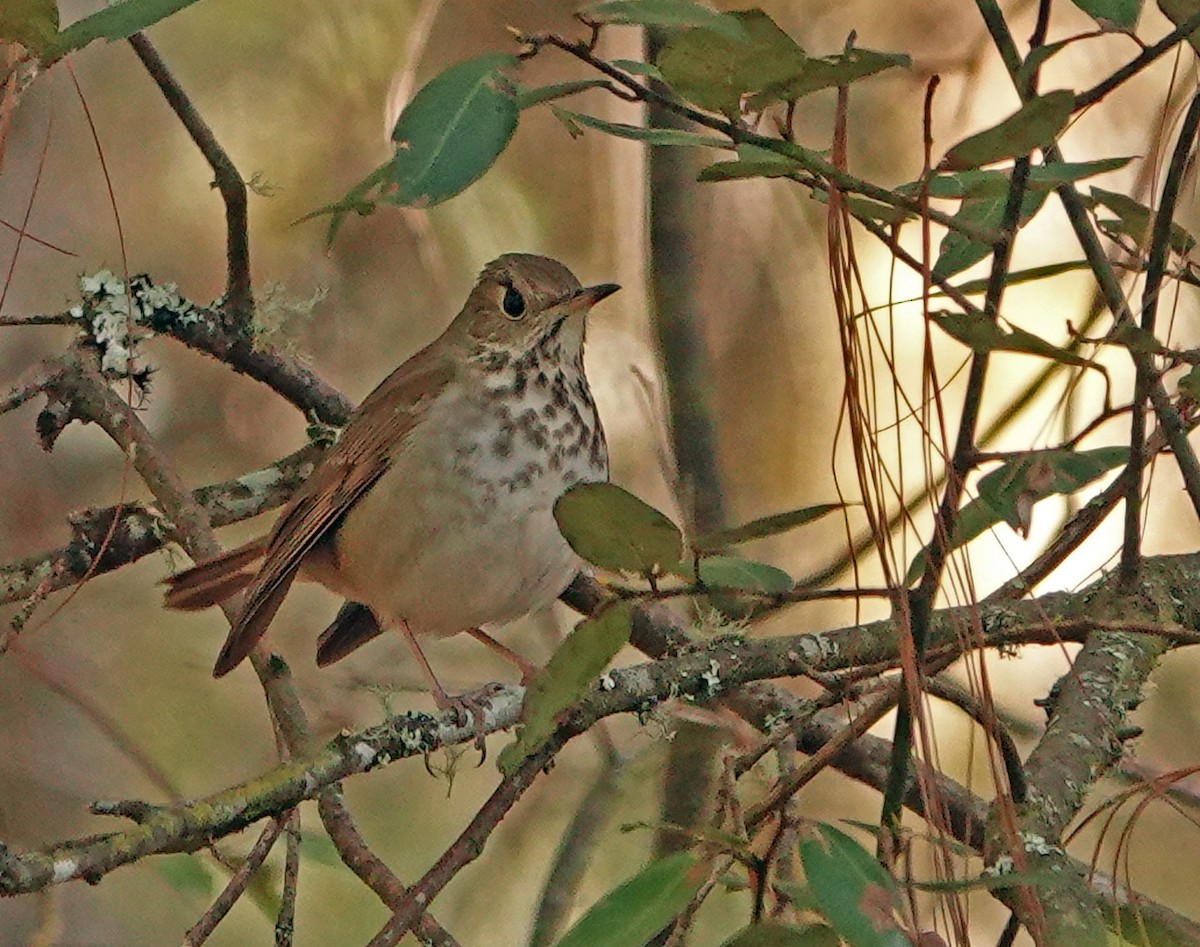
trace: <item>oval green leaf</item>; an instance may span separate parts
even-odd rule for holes
[[[679,529],[668,517],[623,489],[612,484],[578,484],[558,499],[554,507],[554,516],[566,540],[581,557],[592,564],[611,571],[651,575],[677,563],[681,557],[682,537]]]
[[[963,271],[991,254],[994,248],[990,245],[972,240],[959,231],[951,230],[945,234],[939,248],[939,255],[933,270],[940,277],[948,277]],[[1008,186],[987,195],[975,196],[964,199],[954,219],[980,227],[997,229],[1003,224],[1007,202]],[[1017,225],[1022,226],[1036,214],[1045,201],[1049,191],[1041,189],[1027,189],[1023,197]]]
[[[1056,449],[1028,452],[990,472],[979,481],[976,498],[961,509],[949,546],[950,550],[959,548],[1000,523],[1006,523],[1016,530],[1027,533],[1030,525],[1033,504],[1050,496],[1071,494],[1129,461],[1128,447],[1113,446],[1083,451]],[[906,577],[908,584],[916,580],[924,570],[929,550],[924,550],[915,557]]]
[[[1055,345],[1023,329],[1014,326],[1006,330],[996,322],[985,317],[959,312],[932,313],[930,317],[946,334],[980,354],[1001,351],[1039,356],[1064,364],[1093,369],[1105,373],[1104,367],[1073,352]]]
[[[751,110],[764,108],[774,102],[795,100],[826,88],[842,87],[894,67],[911,67],[911,58],[906,54],[883,52],[856,47],[852,47],[830,56],[806,59],[797,74],[757,93],[747,102]]]
[[[452,198],[481,177],[502,153],[516,130],[519,114],[514,87],[503,73],[517,66],[517,57],[505,54],[489,54],[454,65],[437,76],[419,90],[400,115],[391,135],[396,149],[393,159],[376,169],[338,201],[324,206],[299,219],[303,221],[323,214],[333,214],[328,236],[331,242],[346,213],[370,214],[380,202],[425,208]]]
[[[1117,215],[1117,219],[1098,219],[1097,223],[1106,234],[1113,238],[1124,236],[1130,238],[1140,246],[1144,246],[1150,237],[1155,212],[1147,206],[1123,194],[1091,186],[1090,194],[1093,211],[1098,203]],[[1170,231],[1170,246],[1173,251],[1182,255],[1190,253],[1196,247],[1196,239],[1185,229],[1178,224],[1172,223]]]
[[[769,159],[752,161],[738,160],[717,162],[702,169],[697,176],[699,182],[720,182],[761,177],[767,178],[790,177],[798,174],[804,170],[803,166],[797,162],[783,161]]]
[[[708,875],[708,867],[688,853],[679,853],[656,861],[603,897],[576,923],[558,943],[556,947],[644,947],[685,908]]]
[[[87,45],[96,39],[119,40],[124,39],[191,5],[197,0],[119,0],[71,24],[55,36],[42,50],[43,61],[48,63]]]
[[[894,881],[867,850],[847,834],[828,824],[819,824],[800,844],[800,853],[807,881],[826,920],[851,947],[908,947],[910,941],[896,922],[894,913],[899,905],[899,897]]]
[[[645,142],[653,146],[697,146],[721,148],[727,148],[731,146],[727,140],[681,129],[653,128],[606,121],[587,114],[575,112],[552,106],[554,113],[574,135],[578,134],[575,128],[580,125],[595,129],[616,137]]]
[[[689,0],[610,0],[585,6],[579,13],[596,22],[623,25],[654,26],[672,28],[703,27],[731,40],[738,41],[748,38],[745,29],[735,16],[720,13]]]
[[[516,130],[519,110],[510,84],[502,73],[517,66],[516,56],[493,53],[454,65],[424,85],[400,114],[391,137],[397,149],[385,187],[395,184],[396,190],[387,200],[404,205],[430,206],[450,198],[481,177],[503,151]]]
[[[742,40],[731,39],[709,29],[691,29],[677,36],[660,52],[656,63],[668,84],[681,96],[704,108],[734,116],[740,114],[742,96],[779,85],[796,76],[807,61],[802,49],[760,9],[727,14],[737,18],[749,38]]]
[[[1072,0],[1074,5],[1094,19],[1102,30],[1109,31],[1132,32],[1136,27],[1142,7],[1142,0]]]
[[[55,0],[5,0],[4,6],[0,6],[0,39],[18,43],[39,54],[53,41],[58,29],[58,12]]]
[[[699,580],[710,590],[772,595],[785,593],[793,587],[792,579],[786,572],[768,564],[730,556],[705,556],[698,561]]]
[[[558,648],[544,669],[528,687],[521,724],[516,741],[503,750],[498,761],[499,769],[508,776],[551,735],[561,713],[579,700],[629,638],[631,625],[631,605],[627,602],[617,602],[605,608],[593,617],[579,623]]]
[[[815,505],[759,518],[737,527],[705,534],[697,538],[692,545],[700,552],[716,550],[756,539],[773,536],[816,520],[834,511],[845,508],[845,504],[837,503]]]
[[[1065,127],[1074,109],[1074,94],[1068,90],[1058,90],[1030,99],[1015,113],[994,126],[969,137],[951,148],[939,165],[939,170],[957,170],[976,167],[1027,154],[1036,148],[1050,144]]]
[[[584,79],[561,82],[529,89],[523,88],[517,92],[516,101],[519,110],[524,110],[538,104],[572,95],[593,88],[602,88],[608,85],[607,80],[599,79]]]

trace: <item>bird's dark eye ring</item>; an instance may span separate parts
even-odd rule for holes
[[[518,320],[525,314],[526,308],[526,303],[524,298],[521,293],[511,286],[507,286],[502,301],[501,306],[504,313],[507,317],[513,320]]]

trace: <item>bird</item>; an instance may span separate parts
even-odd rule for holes
[[[554,601],[583,565],[557,528],[553,505],[572,485],[608,481],[608,446],[583,365],[586,318],[592,307],[620,288],[611,282],[584,287],[564,264],[542,256],[508,252],[485,266],[462,308],[441,335],[394,370],[361,402],[332,446],[284,506],[270,533],[166,579],[165,605],[186,611],[215,605],[244,590],[245,596],[215,663],[213,677],[225,675],[245,659],[261,639],[297,576],[318,582],[347,600],[318,641],[316,661],[321,667],[344,657],[391,627],[406,639],[440,709],[462,712],[469,699],[447,694],[423,653],[418,638],[469,633],[520,665],[525,682],[537,669],[483,629],[512,621]]]

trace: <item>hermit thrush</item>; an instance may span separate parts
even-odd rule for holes
[[[552,601],[568,584],[581,563],[559,532],[551,511],[556,500],[575,483],[607,480],[607,446],[583,368],[585,318],[592,305],[619,289],[611,283],[584,288],[563,264],[537,255],[507,254],[487,265],[461,311],[441,336],[396,369],[364,400],[332,447],[286,506],[269,535],[172,577],[166,597],[168,606],[187,609],[208,607],[247,587],[244,605],[215,664],[214,676],[223,676],[247,656],[264,633],[297,575],[316,580],[349,600],[318,642],[317,663],[330,664],[380,633],[381,627],[395,627],[405,635],[430,683],[439,708],[454,705],[426,662],[415,636],[469,632],[514,657],[480,628],[508,622]]]

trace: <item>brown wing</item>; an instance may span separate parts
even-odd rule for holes
[[[424,405],[439,394],[453,376],[454,366],[429,346],[398,367],[360,405],[335,445],[322,459],[282,513],[267,541],[264,563],[249,588],[243,609],[233,626],[214,667],[214,677],[224,675],[246,657],[264,633],[287,592],[304,557],[335,528],[345,514],[388,469],[394,447],[412,429]]]

